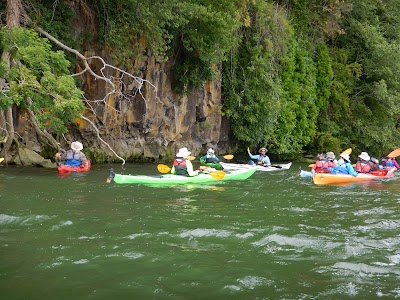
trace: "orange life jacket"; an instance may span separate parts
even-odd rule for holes
[[[371,170],[371,166],[367,163],[363,163],[359,161],[356,164],[355,170],[360,173],[369,173]]]

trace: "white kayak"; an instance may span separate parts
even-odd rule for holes
[[[290,163],[282,164],[275,164],[267,167],[261,166],[256,166],[258,171],[271,171],[286,170],[291,168],[292,162],[288,162]],[[231,170],[247,168],[254,168],[254,165],[246,164],[242,164],[228,163],[220,162],[220,163],[224,170]]]

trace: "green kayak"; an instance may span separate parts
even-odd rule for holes
[[[204,158],[200,158],[200,164],[206,166],[217,169],[222,169],[222,167],[220,163],[207,163],[205,159]]]
[[[257,168],[253,168],[249,169],[242,169],[234,170],[226,172],[224,177],[220,180],[217,179],[208,174],[200,174],[196,176],[190,177],[171,174],[164,174],[148,176],[149,175],[129,175],[115,174],[114,181],[119,184],[140,184],[156,186],[163,186],[185,184],[217,183],[218,182],[230,180],[243,180],[248,178],[256,172]]]

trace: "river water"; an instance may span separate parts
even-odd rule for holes
[[[400,298],[400,175],[385,181],[344,186],[316,186],[308,179],[297,177],[297,170],[301,164],[293,164],[292,169],[273,172],[256,173],[249,180],[220,182],[204,186],[149,187],[136,185],[107,184],[106,180],[110,166],[120,173],[120,165],[93,165],[90,172],[60,177],[55,170],[36,168],[0,167],[0,281],[1,299],[389,299]],[[124,174],[157,174],[156,164],[130,164],[125,167]]]

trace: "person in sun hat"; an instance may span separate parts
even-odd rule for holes
[[[371,168],[371,172],[372,171],[383,169],[383,166],[379,164],[379,160],[377,158],[371,157],[369,163]]]
[[[85,165],[88,163],[85,154],[80,151],[83,149],[83,145],[80,141],[76,141],[71,143],[70,147],[71,149],[62,154],[58,153],[56,153],[55,157],[59,160],[65,160],[64,165],[73,166],[78,166]]]
[[[173,168],[172,166],[171,173],[173,174],[185,176],[195,176],[199,174],[199,171],[195,171],[193,170],[193,166],[190,160],[186,159],[191,153],[185,146],[184,148],[180,148],[173,163]]]
[[[248,147],[247,150],[248,154],[251,160],[248,163],[254,165],[255,164],[253,160],[256,160],[256,164],[259,165],[267,167],[267,166],[271,166],[270,158],[265,154],[269,151],[264,147],[263,147],[259,149],[259,153],[260,154],[256,155],[251,154],[250,150]]]
[[[206,154],[200,158],[200,162],[203,163],[210,163],[215,164],[219,163],[219,159],[218,158],[215,154],[215,151],[211,148],[209,148]]]
[[[343,154],[340,154],[340,158],[337,162],[335,166],[332,171],[332,173],[337,174],[335,173],[345,174],[349,174],[355,177],[359,174],[354,170],[354,169],[351,163],[349,154],[345,153],[341,153]]]
[[[355,169],[357,172],[362,173],[367,173],[371,172],[371,167],[370,162],[369,164],[371,158],[367,152],[361,152],[361,153],[358,157],[359,159],[356,164]]]
[[[316,162],[312,168],[312,172],[321,173],[330,173],[337,163],[335,155],[333,152],[327,152],[326,155],[325,155],[321,157],[320,155],[320,159]]]

